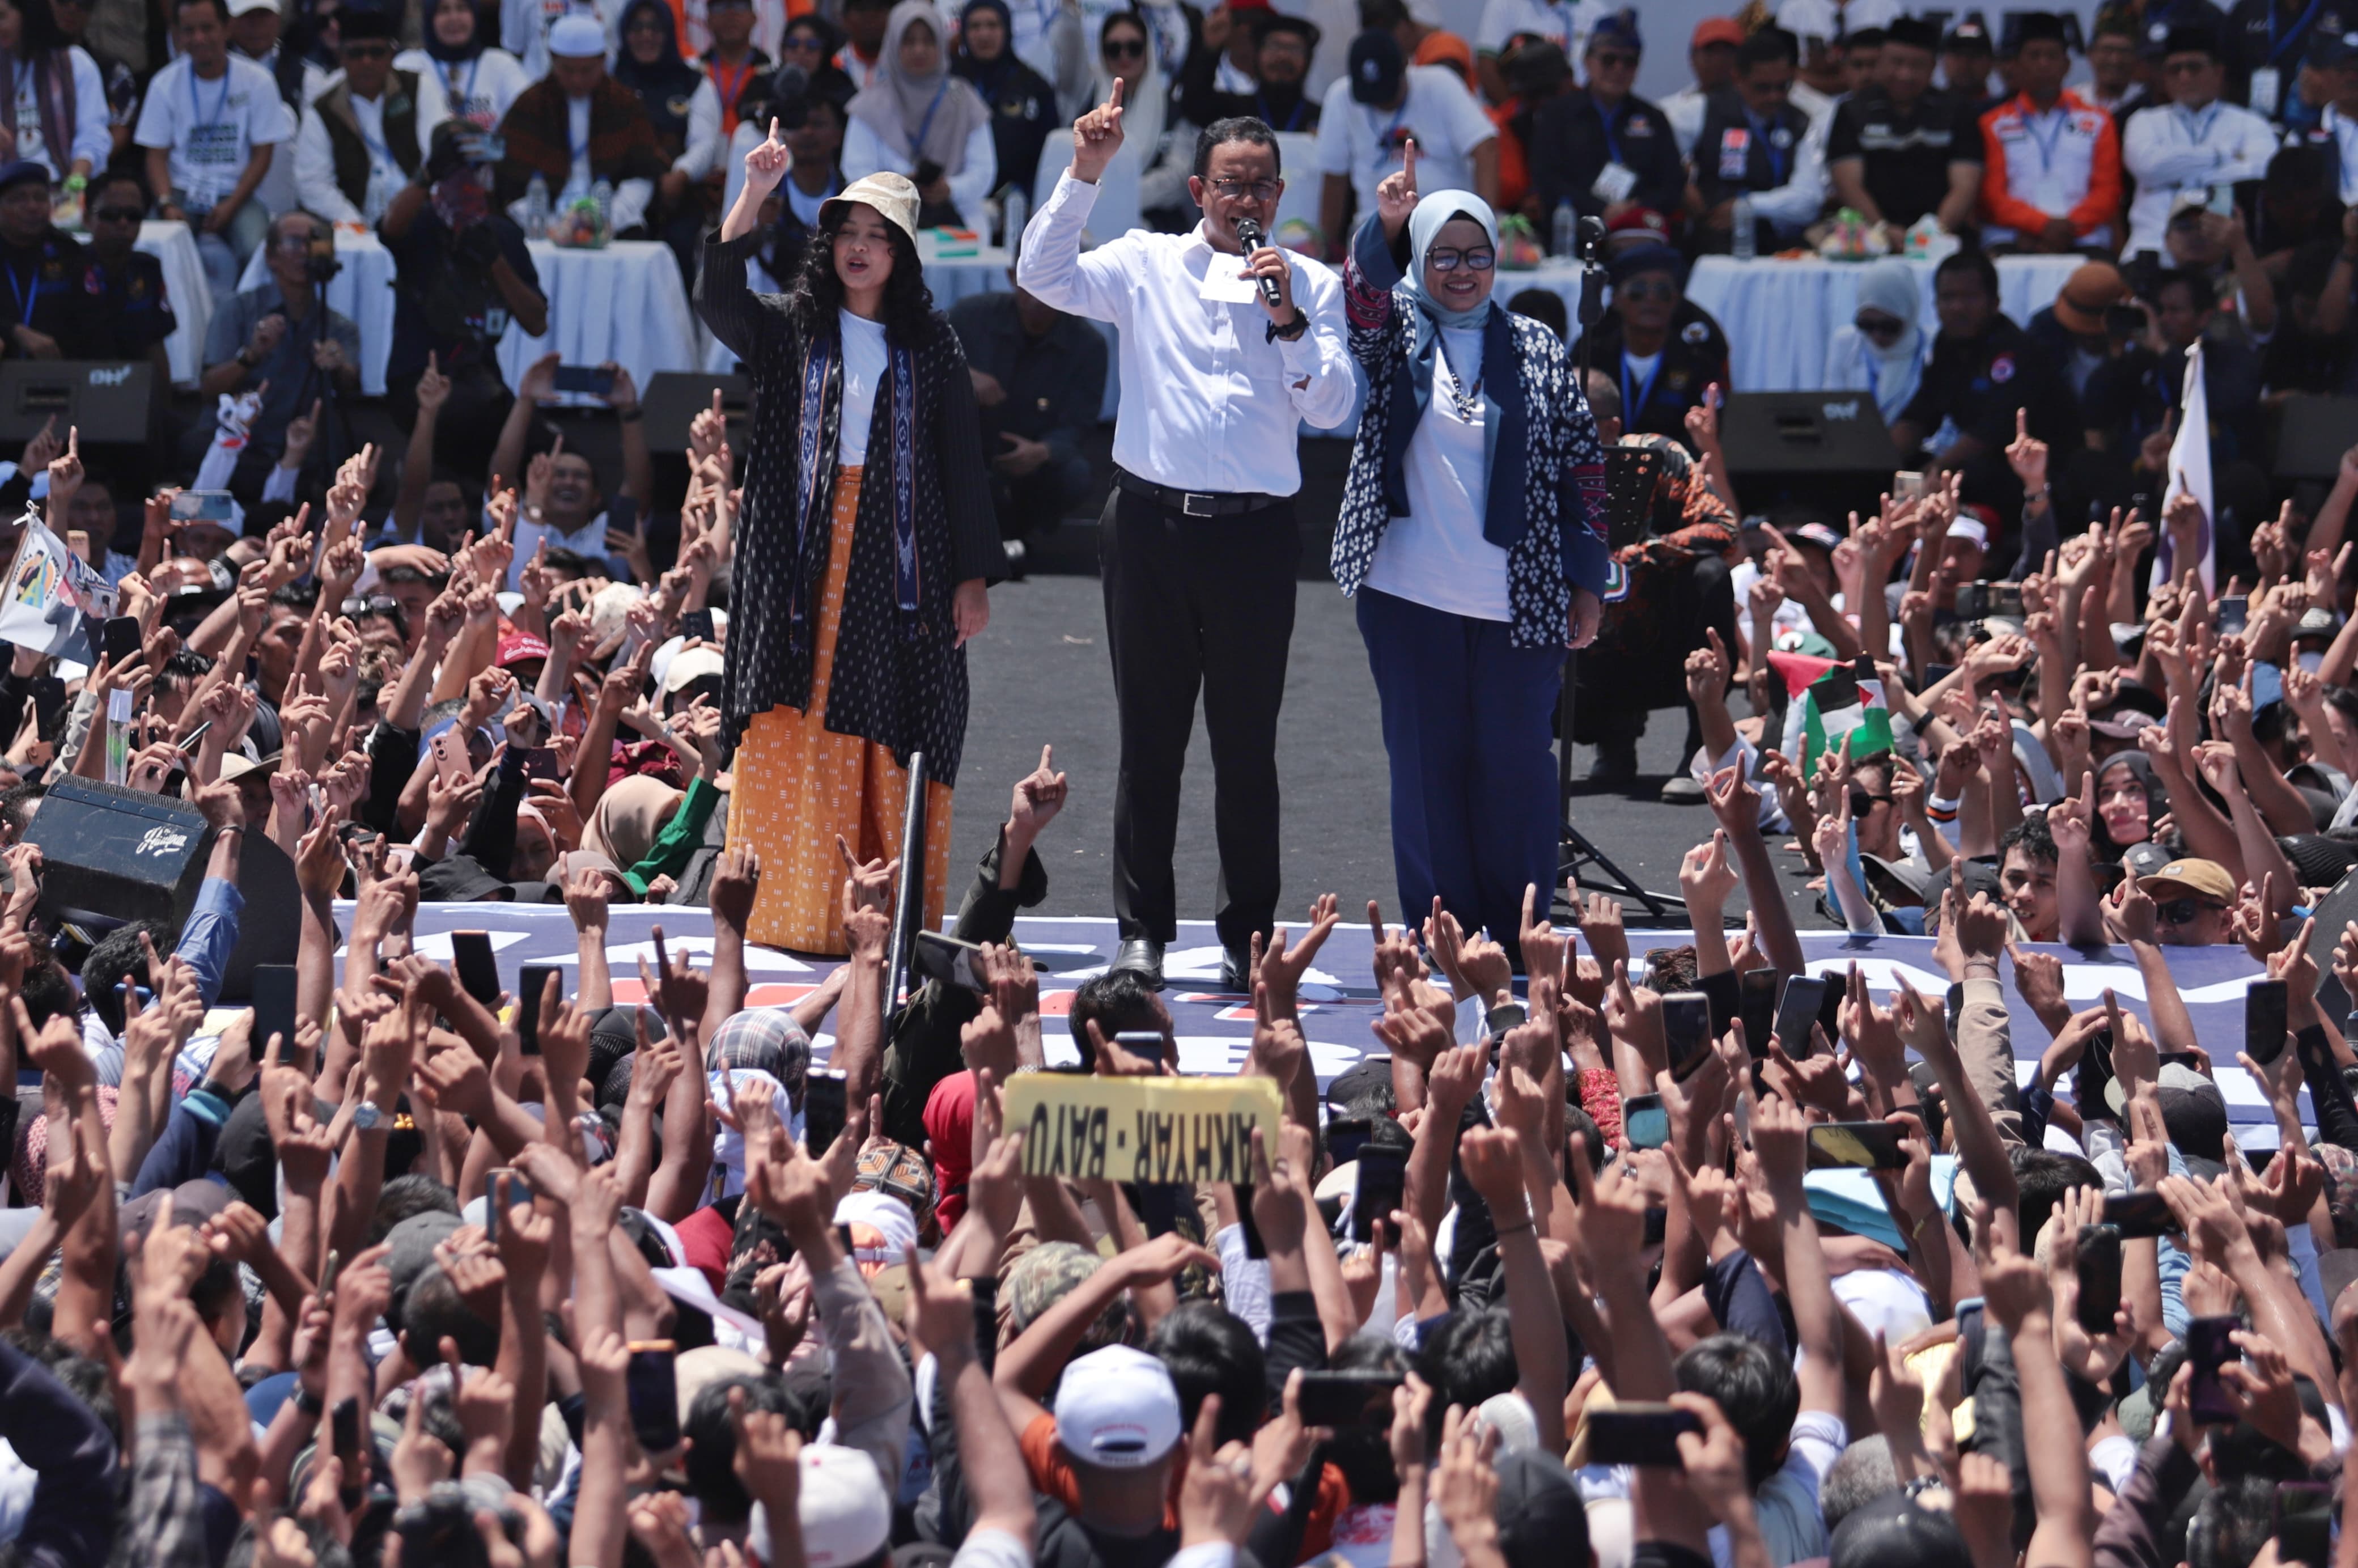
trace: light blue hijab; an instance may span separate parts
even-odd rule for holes
[[[1401,370],[1413,401],[1414,415],[1394,422],[1394,449],[1387,454],[1387,493],[1393,515],[1408,515],[1403,468],[1405,447],[1430,402],[1441,330],[1478,330],[1484,351],[1478,366],[1456,367],[1481,381],[1484,429],[1484,535],[1492,545],[1510,549],[1527,527],[1522,492],[1528,437],[1520,373],[1508,313],[1493,296],[1471,310],[1452,310],[1432,297],[1422,285],[1426,255],[1437,234],[1451,222],[1463,216],[1479,224],[1495,253],[1498,243],[1498,222],[1491,208],[1476,196],[1458,189],[1424,194],[1410,218],[1411,261],[1404,286],[1416,305],[1413,342]]]

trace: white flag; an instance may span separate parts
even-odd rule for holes
[[[2201,504],[2202,521],[2199,535],[2201,553],[2197,566],[2205,594],[2215,595],[2215,514],[2208,433],[2207,396],[2204,384],[2201,344],[2199,338],[2187,353],[2179,425],[2168,458],[2168,475],[2162,503],[2164,509],[2180,492],[2190,493]],[[2182,574],[2186,563],[2177,562],[2167,523],[2157,519],[2158,540],[2151,581],[2155,588]]]
[[[62,655],[84,663],[95,662],[84,618],[102,622],[114,614],[117,595],[97,570],[75,555],[28,510],[5,601],[0,603],[0,641],[48,655]]]

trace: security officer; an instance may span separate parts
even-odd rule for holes
[[[1902,467],[1913,467],[1920,449],[1927,455],[1928,481],[1937,483],[1949,471],[1963,473],[1964,500],[1990,503],[2003,518],[2017,515],[2025,497],[2004,453],[2015,436],[2017,410],[2028,408],[2032,434],[2067,451],[2081,443],[2071,438],[2079,419],[2066,379],[2041,346],[1999,311],[1996,267],[1983,251],[1956,252],[1939,265],[1934,275],[1935,303],[1940,325],[1916,395],[1890,429]]]
[[[1632,92],[1643,49],[1634,11],[1623,10],[1603,18],[1589,35],[1585,58],[1585,85],[1541,105],[1534,117],[1527,159],[1543,220],[1568,199],[1581,215],[1611,219],[1632,208],[1644,208],[1670,216],[1679,212],[1685,173],[1671,124],[1661,109]]]
[[[1660,435],[1685,441],[1685,411],[1702,404],[1709,385],[1728,385],[1728,343],[1723,330],[1708,313],[1683,296],[1682,258],[1666,245],[1650,243],[1617,253],[1608,265],[1613,303],[1599,322],[1591,364],[1619,385],[1625,428],[1633,433]]]

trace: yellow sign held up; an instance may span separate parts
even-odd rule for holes
[[[1250,1132],[1259,1126],[1271,1156],[1277,1152],[1282,1106],[1277,1085],[1268,1078],[1123,1077],[1032,1072],[1011,1078],[1005,1092],[1005,1126],[1027,1130],[1022,1160],[1026,1174],[1076,1179],[1156,1183],[1251,1183]]]

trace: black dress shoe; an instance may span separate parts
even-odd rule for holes
[[[1222,966],[1222,988],[1225,991],[1249,993],[1252,988],[1250,955],[1249,947],[1231,946],[1224,948]]]
[[[1138,937],[1126,939],[1120,943],[1117,957],[1109,967],[1111,970],[1128,969],[1139,971],[1150,980],[1155,989],[1163,987],[1163,943],[1151,938]]]

